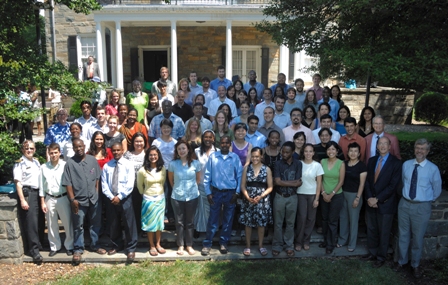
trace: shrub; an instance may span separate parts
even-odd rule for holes
[[[21,153],[19,144],[15,141],[11,133],[7,132],[0,132],[0,147],[2,154],[0,157],[0,184],[5,184],[9,181],[13,181],[13,168],[15,161],[21,157],[22,153]]]
[[[439,125],[447,120],[448,116],[448,97],[444,94],[433,92],[426,92],[416,101],[415,106],[415,119],[417,120],[426,122],[432,125]]]
[[[75,116],[73,117],[77,118],[83,115],[81,109],[80,104],[84,99],[77,99],[72,105],[69,112],[70,116]]]

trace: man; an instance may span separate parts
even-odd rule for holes
[[[320,87],[320,83],[322,78],[320,74],[316,73],[317,74],[314,74],[312,78],[313,86],[308,89],[309,90],[314,90],[315,94],[316,94],[316,98],[318,101],[322,99],[322,95],[323,89],[324,88]]]
[[[208,108],[209,108],[210,102],[214,99],[218,97],[218,95],[216,91],[210,88],[210,79],[207,77],[203,77],[202,80],[202,93],[200,92],[197,94],[203,94],[205,98],[204,106]]]
[[[137,228],[134,212],[131,194],[134,188],[135,176],[134,166],[132,162],[123,157],[123,148],[121,142],[117,142],[112,145],[111,149],[114,159],[109,161],[104,167],[101,177],[103,194],[110,200],[109,208],[107,212],[108,220],[110,224],[110,237],[113,247],[108,251],[108,255],[114,255],[125,247],[125,253],[127,257],[126,263],[129,264],[134,261],[136,248],[138,239]],[[122,235],[123,229],[125,234],[125,244],[123,244]]]
[[[283,73],[279,73],[277,77],[277,83],[271,86],[270,88],[272,92],[272,94],[275,94],[275,90],[278,86],[279,87],[283,88],[284,92],[284,94],[286,94],[289,87],[288,83],[287,85],[286,82],[286,75]]]
[[[295,80],[294,84],[296,92],[295,102],[296,100],[300,106],[300,108],[303,108],[303,104],[306,97],[306,93],[304,89],[304,81],[300,78],[299,78]],[[288,90],[289,92],[289,89]]]
[[[281,144],[285,142],[285,139],[284,134],[281,128],[280,128],[275,124],[273,120],[274,118],[274,108],[270,106],[269,106],[264,109],[263,114],[264,121],[265,123],[257,130],[267,138],[269,137],[269,133],[273,130],[276,130],[280,135],[280,142]]]
[[[414,148],[415,159],[408,160],[403,164],[402,171],[402,180],[403,184],[402,193],[402,197],[398,206],[398,261],[394,268],[395,271],[400,271],[403,265],[407,264],[409,260],[408,257],[409,246],[411,243],[411,265],[413,274],[416,279],[422,277],[422,271],[419,266],[423,247],[424,237],[431,214],[432,210],[431,203],[437,199],[441,193],[442,187],[442,183],[439,168],[433,163],[426,159],[430,149],[431,145],[425,138],[416,140]]]
[[[293,137],[296,132],[302,131],[305,133],[306,139],[306,143],[316,144],[314,137],[310,129],[302,125],[301,124],[302,117],[302,113],[301,109],[297,108],[295,108],[291,111],[290,115],[292,123],[292,125],[282,129],[286,141],[293,141]]]
[[[367,237],[368,253],[361,258],[364,260],[374,260],[373,267],[378,268],[384,265],[386,259],[393,219],[397,208],[397,192],[401,178],[401,161],[396,157],[390,153],[391,143],[388,137],[383,137],[378,140],[377,146],[379,151],[379,155],[372,157],[369,161],[367,167],[367,176],[365,186],[364,196],[367,201],[366,213],[367,229]]]
[[[259,147],[263,149],[266,145],[266,137],[258,131],[257,132],[258,124],[259,120],[257,116],[253,115],[250,115],[247,119],[248,125],[249,127],[247,133],[244,140],[252,144],[252,147]]]
[[[58,123],[54,124],[48,128],[45,136],[44,143],[47,147],[52,143],[58,143],[62,149],[65,144],[71,137],[70,126],[67,122],[68,113],[66,109],[60,108],[57,112],[57,117]],[[49,157],[46,158],[49,160]]]
[[[141,91],[142,87],[140,81],[135,79],[132,83],[133,88],[133,92],[129,93],[126,97],[126,104],[129,109],[135,108],[138,112],[138,114],[137,121],[143,124],[144,124],[144,119],[145,109],[147,108],[149,101],[149,97],[147,93]],[[154,94],[158,94],[160,93],[156,93]]]
[[[73,139],[73,147],[75,154],[72,158],[68,160],[65,166],[61,185],[66,186],[69,200],[71,204],[73,228],[74,232],[74,251],[72,261],[73,266],[79,265],[81,261],[81,256],[84,250],[84,227],[85,217],[89,220],[90,225],[89,229],[91,240],[90,246],[91,250],[101,255],[106,254],[106,250],[100,247],[98,243],[99,237],[99,232],[101,225],[101,205],[98,200],[98,194],[99,180],[101,176],[101,170],[97,161],[92,155],[86,155],[84,142],[80,139]]]
[[[66,162],[60,159],[61,153],[60,146],[56,142],[49,145],[49,151],[50,161],[42,165],[40,169],[39,184],[39,192],[41,207],[46,216],[48,232],[48,238],[50,246],[50,251],[49,256],[51,257],[57,254],[61,249],[61,241],[59,233],[58,215],[64,228],[65,234],[64,247],[65,245],[66,253],[69,256],[73,254],[73,228],[70,207],[70,203],[67,197],[66,187],[61,184],[64,169]]]
[[[161,92],[158,86],[157,82],[161,82],[166,83],[167,88],[166,91],[169,94],[175,94],[177,91],[176,83],[172,82],[168,79],[169,75],[169,71],[167,67],[161,67],[160,72],[160,79],[157,81],[153,83],[151,92],[155,94],[160,94]]]
[[[364,138],[360,136],[356,130],[356,126],[357,124],[356,119],[352,117],[349,117],[344,120],[344,126],[346,130],[346,135],[341,137],[338,144],[339,144],[341,148],[345,158],[345,160],[349,160],[348,153],[348,146],[350,143],[357,142],[360,147],[360,160],[365,163],[365,158],[366,142]]]
[[[374,132],[366,137],[365,136],[366,146],[366,153],[365,160],[368,161],[369,159],[377,154],[377,149],[376,147],[378,139],[382,137],[388,137],[391,143],[391,148],[390,153],[396,157],[401,160],[399,145],[397,137],[391,134],[384,132],[385,123],[383,119],[379,114],[372,119]]]
[[[92,55],[90,55],[83,69],[83,79],[84,81],[88,80],[92,80],[95,77],[101,77],[100,75],[100,71],[98,63],[94,62],[94,59]]]
[[[176,95],[177,99],[177,103],[173,105],[172,110],[174,114],[178,116],[182,119],[184,123],[188,120],[193,116],[193,111],[191,106],[185,103],[185,95],[184,91],[180,90],[179,90]]]
[[[338,101],[331,98],[330,89],[326,88],[324,88],[322,92],[322,100],[321,98],[318,102],[318,105],[322,104],[324,102],[328,103],[330,106],[330,114],[334,121],[336,121],[338,116],[339,107],[339,103]]]
[[[284,249],[289,257],[294,256],[294,228],[297,209],[298,197],[296,193],[298,187],[302,186],[302,164],[300,161],[293,159],[293,154],[295,147],[294,143],[288,141],[283,144],[281,152],[282,159],[276,162],[274,169],[274,183],[276,192],[273,204],[274,210],[273,214],[274,220],[274,235],[272,243],[272,252],[273,256],[277,256]],[[282,229],[284,221],[286,222],[286,227],[284,233]]]
[[[197,83],[197,75],[196,71],[191,71],[189,75],[189,79],[190,83],[189,82],[190,94],[190,98],[189,96],[190,101],[188,102],[186,99],[186,103],[192,105],[194,97],[195,96],[198,94],[202,93],[203,89],[201,88],[203,87],[198,84]]]
[[[201,252],[202,256],[209,256],[213,238],[219,227],[221,219],[222,227],[220,237],[220,251],[223,255],[228,253],[227,246],[232,229],[232,224],[236,200],[239,195],[241,178],[243,169],[239,157],[234,153],[229,151],[231,143],[230,137],[225,135],[221,137],[220,146],[220,150],[211,154],[206,164],[204,180],[205,192],[210,205],[210,213],[207,226],[206,237],[203,242],[203,248]]]
[[[193,107],[193,113],[195,118],[199,120],[202,132],[208,129],[212,130],[212,123],[207,119],[203,117],[203,105],[200,103],[195,103]],[[190,119],[185,122],[185,126],[187,126],[189,122]]]
[[[259,82],[256,81],[257,77],[256,73],[254,70],[250,70],[248,74],[249,81],[243,85],[244,90],[248,93],[250,88],[255,88],[257,91],[257,96],[259,100],[261,100],[263,95],[263,92],[265,88],[263,84]]]
[[[148,132],[148,136],[155,139],[161,136],[161,132],[160,123],[163,119],[169,119],[173,123],[173,127],[172,131],[171,136],[177,140],[181,138],[185,135],[185,126],[181,118],[176,115],[172,113],[172,103],[167,100],[162,103],[162,114],[155,116],[152,120],[150,124],[150,128]]]
[[[275,108],[275,112],[274,121],[276,125],[283,129],[284,128],[290,125],[291,125],[290,115],[284,111],[284,109],[286,98],[283,96],[276,96],[274,99]]]
[[[218,109],[221,104],[225,103],[229,105],[231,113],[232,113],[232,118],[236,117],[238,115],[235,103],[226,96],[226,90],[225,86],[221,85],[218,88],[218,98],[212,100],[209,105],[207,114],[212,122],[214,121],[214,118]]]
[[[259,119],[259,126],[265,125],[264,124],[264,109],[269,106],[273,108],[275,111],[275,106],[274,102],[272,102],[272,93],[271,89],[267,88],[265,88],[263,92],[263,97],[264,101],[257,104],[255,108],[254,115],[256,115]]]
[[[91,141],[93,135],[96,131],[100,131],[104,134],[108,133],[109,129],[108,124],[106,118],[107,118],[104,107],[98,106],[96,112],[96,116],[97,120],[88,130],[87,128],[86,135],[86,139]]]
[[[320,128],[317,129],[312,131],[314,138],[316,144],[319,144],[321,141],[318,134],[319,132],[322,128],[326,128],[330,129],[332,133],[331,140],[337,143],[338,143],[341,137],[339,132],[333,129],[331,129],[332,121],[332,117],[330,116],[331,115],[325,114],[321,116],[320,121]],[[307,138],[307,143],[308,141],[308,136]]]
[[[88,100],[83,100],[80,104],[81,110],[83,115],[75,120],[74,122],[76,122],[82,125],[83,130],[83,137],[86,137],[87,133],[91,126],[97,122],[97,119],[91,115],[92,109],[92,107],[91,102],[87,101]]]
[[[217,78],[211,81],[210,86],[210,88],[218,92],[218,87],[223,85],[226,91],[228,87],[233,85],[231,81],[229,79],[225,78],[225,67],[221,65],[217,67]]]
[[[298,108],[303,109],[303,101],[296,100],[297,96],[296,95],[296,89],[295,89],[291,87],[289,88],[288,88],[286,96],[286,101],[284,105],[284,111],[288,114],[290,113],[293,108]]]

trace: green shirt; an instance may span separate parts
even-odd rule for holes
[[[144,124],[144,120],[145,110],[147,108],[149,101],[149,97],[147,93],[143,92],[141,92],[141,96],[138,96],[134,93],[129,93],[126,97],[126,104],[131,108],[133,108],[137,110],[138,114],[137,121],[140,123]]]
[[[328,159],[322,159],[321,163],[324,171],[323,180],[323,186],[324,190],[327,194],[331,194],[337,185],[339,181],[340,175],[340,170],[341,166],[343,163],[343,161],[338,159],[337,160],[331,170],[328,169]],[[339,189],[335,190],[336,194],[341,194],[343,190],[342,187]]]

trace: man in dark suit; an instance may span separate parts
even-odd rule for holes
[[[374,117],[372,121],[374,130],[375,132],[365,137],[366,143],[366,151],[365,160],[367,161],[373,156],[377,155],[377,151],[376,146],[379,138],[385,137],[389,138],[391,145],[390,153],[396,157],[401,160],[399,145],[397,137],[392,134],[384,132],[385,124],[384,119],[379,115]]]
[[[94,60],[93,56],[89,56],[88,59],[88,60],[84,66],[83,73],[83,79],[84,81],[88,80],[92,80],[95,77],[101,78],[100,73],[99,67],[98,63],[95,63]]]
[[[364,260],[375,260],[373,267],[376,268],[381,267],[385,263],[389,242],[393,218],[397,210],[397,189],[400,183],[402,174],[401,167],[402,163],[398,158],[390,153],[391,147],[391,142],[388,137],[381,137],[377,143],[377,147],[379,154],[371,158],[368,163],[367,170],[367,179],[365,187],[365,197],[368,205],[366,209],[368,253],[361,258]]]

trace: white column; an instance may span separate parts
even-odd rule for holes
[[[232,24],[231,20],[227,20],[226,27],[226,74],[226,78],[230,80],[232,80],[233,71],[233,67],[232,65],[233,61],[232,42]]]
[[[96,57],[96,61],[100,69],[101,80],[103,81],[105,77],[104,76],[104,75],[106,71],[104,68],[103,51],[103,29],[101,23],[102,22],[97,22],[96,25],[96,40],[97,46],[96,50],[97,54]]]
[[[111,28],[110,26],[111,36],[111,70],[113,71],[117,70],[116,63],[117,65],[116,46],[116,31],[113,26]],[[115,72],[111,72],[112,79],[111,77],[112,86],[117,87],[117,75]]]
[[[171,73],[170,71],[171,77],[171,81],[175,83],[177,87],[178,81],[178,68],[177,47],[177,31],[176,22],[175,20],[171,20]],[[175,93],[171,95],[175,96]],[[179,85],[178,88],[179,90]]]
[[[123,74],[123,65],[122,46],[121,25],[121,21],[116,21],[115,23],[116,27],[115,31],[116,43],[116,70],[115,68],[116,74],[116,87],[119,88],[123,89],[124,87]]]
[[[301,78],[301,71],[299,71],[303,66],[299,63],[301,63],[300,58],[301,60],[301,54],[299,51],[298,53],[294,53],[294,80],[298,78]]]
[[[286,76],[287,81],[289,77],[289,50],[286,46],[282,45],[280,47],[280,60],[279,73],[284,73]]]

